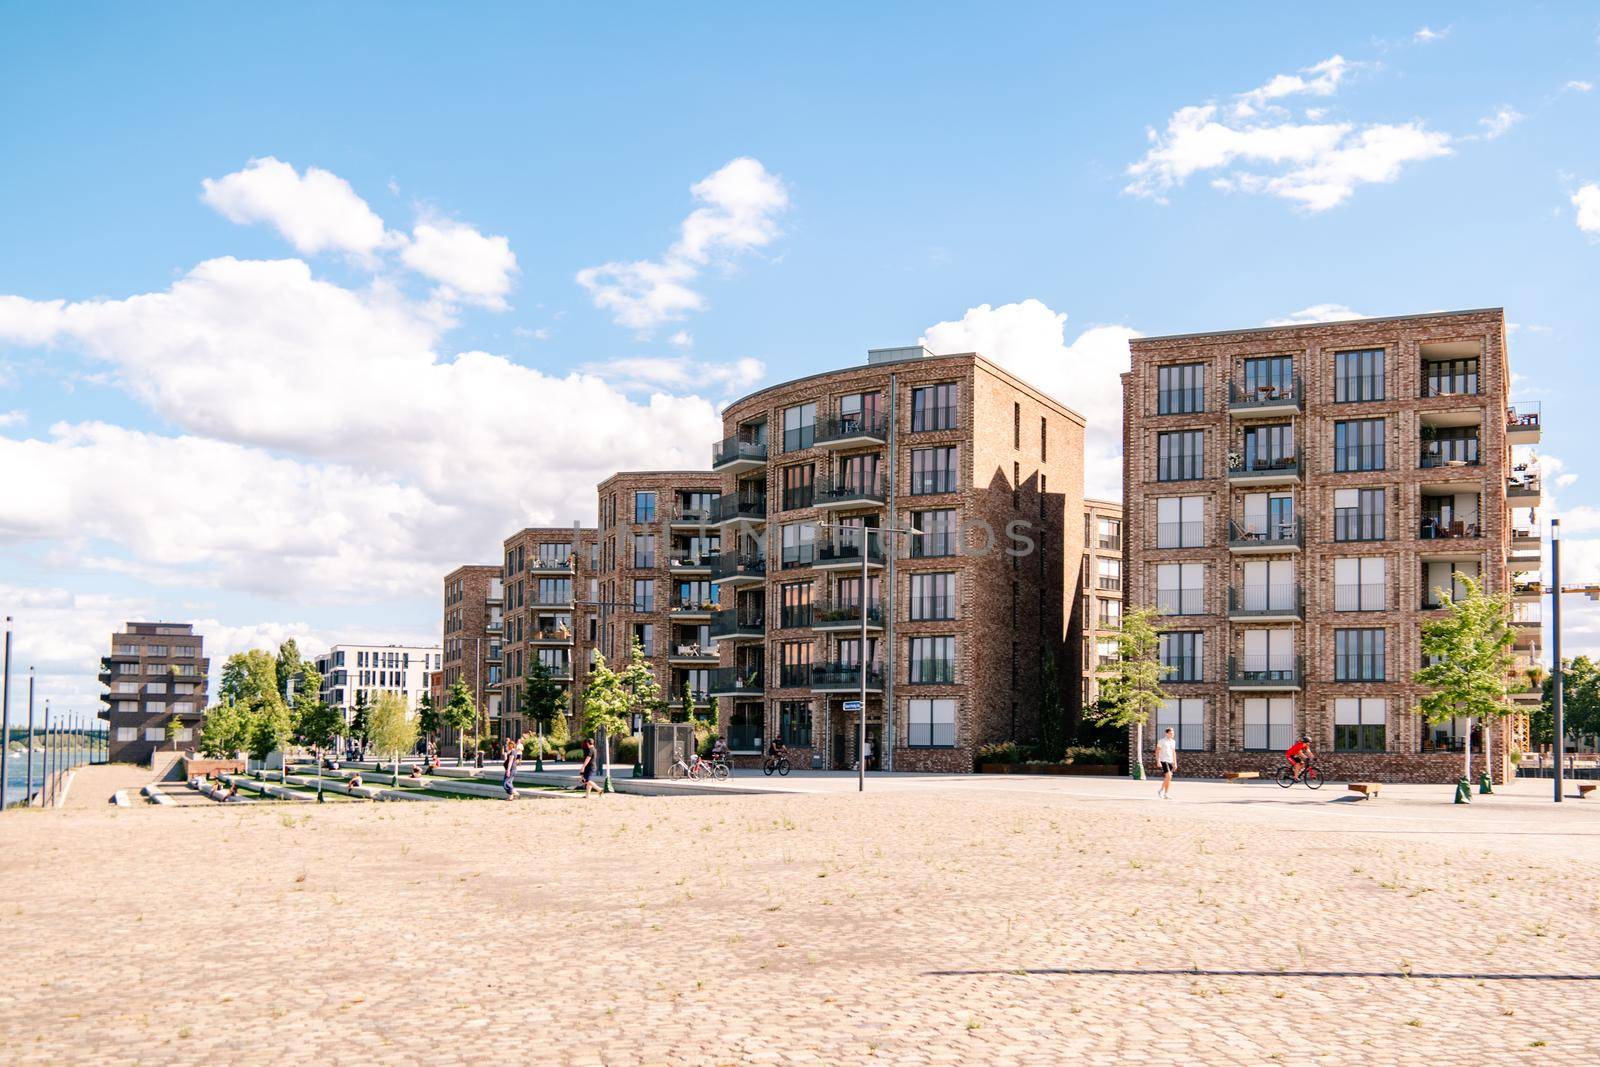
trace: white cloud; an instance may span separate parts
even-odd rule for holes
[[[693,343],[693,336],[686,330],[679,330],[673,334],[668,338],[668,342],[676,347],[687,348],[692,347]]]
[[[1479,120],[1479,126],[1484,130],[1482,135],[1485,139],[1492,140],[1504,135],[1515,125],[1526,117],[1508,105],[1501,105],[1490,115]]]
[[[764,363],[752,358],[744,358],[728,363],[710,363],[683,357],[630,357],[584,366],[585,372],[595,374],[630,392],[668,390],[681,392],[701,389],[729,394],[747,391],[761,382],[766,374]]]
[[[1585,80],[1570,80],[1564,84],[1564,90],[1586,93],[1592,91],[1594,87],[1593,83]]]
[[[682,223],[680,237],[660,260],[616,261],[578,271],[576,281],[589,292],[596,307],[610,312],[617,323],[643,333],[706,308],[705,297],[693,287],[704,268],[714,264],[729,265],[736,256],[768,246],[781,234],[777,220],[789,205],[789,194],[782,180],[754,159],[741,156],[690,187],[698,206]]]
[[[1414,42],[1422,44],[1432,43],[1442,39],[1450,33],[1450,26],[1440,30],[1433,30],[1426,25],[1417,30],[1413,36]]]
[[[412,239],[401,252],[401,258],[410,268],[442,284],[439,296],[449,302],[464,301],[503,310],[513,275],[518,271],[517,260],[504,236],[485,236],[471,226],[449,221],[419,222],[412,231]]]
[[[1575,220],[1579,229],[1587,234],[1600,235],[1600,183],[1589,182],[1581,186],[1571,198],[1571,202],[1577,210]]]
[[[1270,327],[1299,325],[1360,319],[1370,317],[1341,304],[1323,303],[1310,306],[1291,313],[1285,316],[1267,320],[1264,325]]]
[[[1405,165],[1451,153],[1449,134],[1426,130],[1420,122],[1363,125],[1323,121],[1326,109],[1307,109],[1307,122],[1299,122],[1278,102],[1298,95],[1333,96],[1353,65],[1336,55],[1295,75],[1278,75],[1258,88],[1236,95],[1226,107],[1215,102],[1178,108],[1168,120],[1164,130],[1148,129],[1149,150],[1126,170],[1131,179],[1124,192],[1164,202],[1169,193],[1200,172],[1213,172],[1212,186],[1225,190],[1264,194],[1286,199],[1312,212],[1330,209],[1348,199],[1359,185],[1394,182]]]
[[[300,252],[310,255],[329,250],[369,257],[392,240],[381,219],[353,190],[347,181],[328,171],[312,166],[301,176],[293,166],[270,156],[250,160],[246,168],[217,179],[203,179],[202,199],[230,221],[240,224],[269,223]]]
[[[1066,313],[1057,313],[1035,298],[996,307],[986,304],[969,309],[961,319],[934,324],[926,329],[920,342],[937,354],[977,351],[1086,417],[1085,476],[1087,494],[1103,498],[1121,499],[1121,434],[1122,392],[1120,374],[1130,367],[1128,340],[1140,334],[1125,326],[1103,325],[1084,330],[1069,345],[1066,340]]]
[[[0,412],[0,428],[22,425],[28,421],[28,416],[26,412],[21,410],[9,410],[11,411]]]

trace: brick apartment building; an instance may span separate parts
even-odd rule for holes
[[[1539,412],[1510,404],[1504,318],[1500,308],[1331,323],[1137,339],[1124,383],[1125,582],[1129,605],[1155,606],[1165,614],[1161,651],[1171,697],[1152,726],[1175,728],[1184,772],[1211,776],[1230,770],[1275,770],[1291,740],[1307,733],[1330,777],[1446,782],[1459,777],[1467,724],[1427,725],[1418,714],[1421,624],[1437,610],[1436,589],[1451,589],[1460,572],[1480,577],[1489,592],[1513,591],[1519,671],[1538,659],[1538,581],[1517,575],[1540,568],[1539,540],[1532,514],[1541,496],[1535,460],[1523,452],[1539,440]],[[1508,744],[1525,743],[1525,724],[1514,719],[1495,729],[1495,775],[1502,776]],[[1473,752],[1482,752],[1481,730],[1474,728]],[[1149,763],[1152,731],[1146,730],[1144,760]]]
[[[710,627],[719,606],[712,567],[720,549],[720,531],[713,521],[725,477],[709,471],[620,471],[597,486],[599,524],[596,575],[597,650],[618,670],[627,663],[633,642],[641,644],[671,713],[682,712],[686,688],[701,714],[709,713],[711,676],[718,663],[718,649]]]
[[[462,565],[445,576],[443,593],[442,660],[439,685],[443,699],[458,680],[464,681],[474,696],[480,712],[488,721],[487,737],[498,736],[502,706],[501,693],[502,645],[504,622],[502,568],[497,565]],[[457,744],[454,731],[446,730],[441,733],[441,746]]]
[[[776,734],[789,746],[798,764],[848,768],[857,760],[855,716],[842,706],[859,695],[862,665],[866,663],[869,766],[885,769],[969,771],[978,745],[1036,732],[1043,657],[1054,654],[1066,708],[1078,707],[1081,676],[1066,645],[1083,548],[1083,418],[976,354],[938,356],[914,347],[871,351],[866,365],[798,379],[745,396],[723,410],[725,439],[713,447],[713,469],[723,476],[713,526],[721,540],[709,576],[719,585],[720,605],[708,632],[720,651],[709,692],[719,700],[721,726],[734,751],[753,756]],[[863,528],[917,529],[922,536],[871,536]],[[1008,530],[1020,531],[1033,545],[1012,555]],[[869,636],[861,648],[863,603]]]
[[[401,697],[409,709],[416,710],[429,690],[431,676],[442,668],[442,652],[440,646],[412,646],[339,643],[315,658],[314,664],[322,679],[319,695],[323,703],[340,708],[346,723],[350,722],[358,705],[363,702],[370,704],[380,692],[391,692]]]
[[[149,763],[156,750],[183,750],[196,746],[207,705],[209,661],[203,654],[203,636],[194,633],[192,624],[157,622],[127,622],[123,630],[112,635],[110,655],[102,658],[99,679],[108,688],[102,699],[108,706],[97,714],[108,723],[110,762]],[[176,716],[184,725],[175,738],[168,735],[168,726]]]
[[[1086,706],[1098,700],[1098,676],[1100,671],[1117,659],[1117,638],[1124,599],[1122,504],[1087,498],[1084,502],[1084,554],[1079,584],[1081,591],[1078,616],[1081,645],[1082,700]]]
[[[506,737],[518,738],[534,729],[522,713],[522,689],[531,663],[542,661],[568,691],[569,714],[577,709],[572,701],[595,640],[595,613],[587,587],[592,573],[596,534],[595,529],[573,526],[525,528],[503,541],[503,565],[497,570],[504,593],[504,628],[498,639],[503,671],[498,698]]]

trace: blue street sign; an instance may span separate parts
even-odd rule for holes
[[[844,712],[860,712],[862,709],[862,702],[859,700],[848,700],[843,702],[842,707]]]

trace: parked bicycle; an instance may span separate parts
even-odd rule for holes
[[[712,779],[725,781],[729,776],[729,769],[725,762],[720,762],[704,760],[696,753],[687,758],[681,755],[677,756],[669,769],[668,777],[673,780],[687,779],[701,781]]]

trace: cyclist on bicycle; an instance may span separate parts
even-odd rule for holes
[[[1310,744],[1310,739],[1308,735],[1302,735],[1299,740],[1286,751],[1285,756],[1291,766],[1296,777],[1300,776],[1306,767],[1310,765],[1314,757]]]
[[[729,754],[729,749],[723,737],[719,736],[716,739],[711,749],[709,759],[713,762],[726,761]]]

